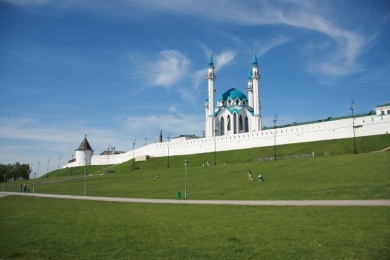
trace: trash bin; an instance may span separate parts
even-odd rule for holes
[[[176,198],[180,200],[181,198],[181,192],[177,192],[176,197]]]

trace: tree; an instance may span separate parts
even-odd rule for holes
[[[10,179],[17,180],[21,178],[27,180],[29,179],[32,169],[31,169],[29,164],[21,164],[18,162],[14,163],[16,164],[10,164],[6,165],[4,164],[0,164],[0,175],[1,183]]]

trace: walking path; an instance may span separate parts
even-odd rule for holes
[[[80,200],[103,201],[116,202],[139,203],[170,204],[186,204],[209,205],[239,205],[262,206],[390,206],[390,200],[185,200],[163,199],[126,198],[110,197],[81,196],[51,194],[31,193],[5,192],[0,192],[0,198],[5,196],[12,195],[22,196],[43,197],[48,198],[69,199]]]

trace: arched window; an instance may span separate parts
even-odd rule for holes
[[[239,105],[239,99],[237,97],[236,101],[236,105]]]
[[[228,115],[227,120],[227,129],[228,131],[231,130],[231,126],[230,122],[231,120],[230,119],[230,115]]]
[[[237,134],[237,115],[235,112],[233,115],[233,120],[234,130],[234,134]]]
[[[224,121],[224,117],[221,117],[220,124],[220,132],[222,137],[224,134],[224,130],[225,130],[224,126],[225,122]]]
[[[243,116],[239,115],[239,131],[242,131],[243,130],[243,126],[242,117]]]
[[[248,118],[246,115],[245,120],[245,132],[249,132],[249,126],[248,122]]]

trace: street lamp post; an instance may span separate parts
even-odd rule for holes
[[[74,163],[73,159],[74,155],[72,152],[72,162],[71,160],[72,164],[71,171],[71,175],[72,177],[73,169],[73,161]]]
[[[28,166],[27,172],[29,177],[28,176],[29,180],[31,180],[33,175],[32,170],[33,164],[30,165],[29,163]]]
[[[278,119],[278,117],[276,113],[274,116],[274,121],[273,119],[274,125],[274,159],[276,162],[276,123]]]
[[[58,159],[58,175],[59,177],[59,173],[60,161],[62,156],[60,155]]]
[[[187,174],[188,160],[184,160],[185,170],[185,199],[187,199]]]
[[[35,193],[35,183],[36,175],[38,174],[39,176],[39,168],[40,162],[38,162],[37,172],[34,173],[33,189],[33,193]]]
[[[5,185],[4,187],[5,183],[5,173],[3,176],[3,193],[5,190]]]
[[[134,139],[133,142],[133,172],[135,169],[135,164],[134,166],[135,161],[134,152],[134,148],[136,141],[136,139]]]
[[[354,119],[354,115],[355,105],[354,101],[352,99],[350,110],[351,108],[352,118],[352,124],[353,130],[354,146],[354,153],[357,154],[356,144],[355,133]]]
[[[47,166],[47,175],[46,173],[47,177],[48,179],[48,173],[49,163],[51,159],[49,158],[48,157]]]
[[[218,130],[216,125],[214,132],[215,145],[214,149],[215,147],[214,156],[214,165],[216,165],[216,157],[217,159],[216,146],[217,134],[217,130]]]
[[[146,145],[147,137],[146,139],[145,137],[145,147]]]
[[[107,153],[108,157],[107,171],[108,171],[109,165],[109,158],[111,145],[108,145]]]
[[[85,176],[84,181],[84,196],[86,196],[86,185],[87,169],[87,150],[83,151],[85,152],[85,171],[84,178]]]
[[[173,135],[169,132],[167,137],[168,141],[168,162],[167,167],[169,170],[169,150],[171,135]]]

